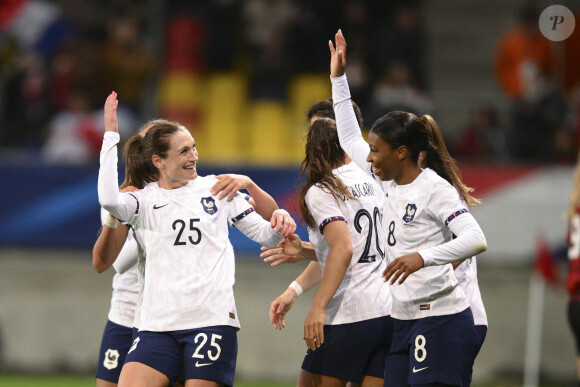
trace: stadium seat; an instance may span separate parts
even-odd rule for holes
[[[286,106],[280,102],[275,101],[261,100],[263,101],[254,102],[251,108],[246,130],[247,136],[249,141],[248,146],[250,158],[249,162],[253,164],[276,165],[286,164],[288,157],[288,151],[287,134],[289,126],[288,113]]]
[[[200,151],[204,159],[216,163],[240,162],[246,160],[248,153],[244,145],[243,121],[248,119],[244,111],[247,104],[248,85],[247,80],[243,75],[236,72],[226,72],[224,73],[216,73],[208,75],[206,79],[206,93],[204,97],[204,113],[203,134],[204,144],[200,143]]]
[[[328,74],[312,74],[301,74],[297,75],[290,81],[289,88],[289,101],[293,119],[304,122],[307,109],[314,103],[324,99],[331,98],[332,92]]]

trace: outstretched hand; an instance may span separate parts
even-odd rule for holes
[[[389,279],[392,286],[400,277],[398,284],[402,284],[406,279],[409,275],[420,269],[424,266],[424,261],[419,253],[414,253],[399,257],[391,262],[384,271],[383,274],[384,281],[388,283]]]
[[[105,132],[118,132],[117,110],[118,102],[117,98],[117,94],[113,91],[107,98],[105,103],[104,110],[104,116]]]
[[[264,251],[260,255],[264,262],[269,263],[271,262],[271,266],[275,266],[286,263],[294,263],[305,259],[304,256],[299,255],[302,249],[301,239],[298,235],[293,234],[284,238],[277,246],[272,248],[266,247],[260,249]]]
[[[335,35],[335,46],[330,39],[329,41],[329,45],[331,56],[330,71],[331,69],[331,77],[338,77],[342,76],[345,72],[346,62],[346,50],[347,46],[346,41],[343,35],[341,30],[337,30],[339,31]]]

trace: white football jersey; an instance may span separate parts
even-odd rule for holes
[[[456,277],[467,298],[472,310],[475,325],[483,325],[487,326],[488,324],[487,316],[478,284],[477,271],[476,257],[474,256],[467,259],[458,266],[454,271]]]
[[[234,252],[228,237],[228,224],[247,222],[257,223],[262,229],[271,225],[255,213],[253,208],[240,194],[231,201],[218,199],[211,195],[210,189],[218,180],[213,176],[203,177],[199,176],[183,187],[170,190],[162,189],[154,182],[138,192],[130,193],[138,200],[138,208],[129,222],[134,226],[140,255],[139,263],[141,290],[136,315],[136,324],[140,330],[159,331],[171,331],[218,325],[240,326],[233,293],[234,277]]]
[[[447,225],[451,220],[467,211],[457,190],[446,181],[430,169],[426,167],[412,183],[398,186],[394,181],[381,182],[386,195],[385,200],[383,226],[387,244],[387,257],[389,262],[401,256],[414,253],[427,248],[440,245],[451,240],[453,236]],[[392,317],[404,320],[459,313],[469,306],[463,290],[459,287],[451,264],[424,267],[410,275],[402,285],[396,283],[390,287],[393,297]]]
[[[317,226],[315,230],[308,227],[309,239],[315,249],[317,258],[323,272],[330,249],[322,233],[324,226],[333,221],[345,221],[349,228],[353,251],[352,260],[341,283],[326,309],[326,324],[345,324],[389,315],[391,310],[391,298],[388,284],[383,281],[381,274],[386,266],[385,253],[385,240],[381,225],[382,213],[382,190],[376,182],[357,167],[353,162],[335,169],[333,173],[341,179],[356,199],[344,198],[338,201],[326,190],[319,186],[313,186],[308,190],[305,200]]]
[[[113,293],[112,291],[111,305],[108,317],[109,320],[117,324],[130,328],[134,327],[135,310],[138,299],[140,286],[138,279],[138,272],[137,263],[123,273],[115,273],[112,283]],[[126,244],[137,244],[130,230],[127,236]],[[103,225],[108,214],[106,210],[101,210],[101,218]]]
[[[352,106],[351,97],[346,75],[331,79],[332,87],[332,95],[336,117],[337,129],[342,147],[358,166],[369,175],[373,176],[371,166],[366,160],[369,153],[369,146],[363,137]],[[475,257],[472,264],[469,260],[460,265],[461,270],[455,274],[465,290],[476,321],[487,323],[476,276]],[[392,199],[406,194],[404,186],[397,187],[395,183],[391,181],[380,182],[384,192],[391,197],[384,200],[390,200],[390,206],[397,207]],[[391,289],[398,289],[398,292],[393,291],[393,307],[392,316],[408,316],[406,317],[417,315],[410,310],[403,313],[400,307],[408,302],[395,306],[395,298],[401,295],[402,290],[409,278],[402,286],[394,285]],[[392,220],[383,222],[386,234],[391,240],[387,242],[387,253],[391,250],[389,245],[395,242],[396,235],[391,235],[389,229]],[[422,269],[410,276],[415,278],[423,272],[438,276],[436,266],[431,266]],[[446,268],[442,271],[445,277],[440,279],[427,279],[427,285],[450,281]],[[442,242],[446,242],[449,232],[443,232],[440,225],[434,230],[441,230]],[[385,216],[389,215],[390,208],[387,204],[384,209]],[[419,316],[429,315],[429,310],[420,311]],[[409,203],[397,203],[405,207],[405,216],[407,204],[414,204],[410,200]],[[421,186],[427,192],[431,192],[430,187]],[[414,252],[409,249],[402,249],[400,247],[396,250]],[[424,305],[425,309],[433,305]],[[393,259],[393,254],[390,254],[390,259]],[[469,275],[464,275],[463,269]],[[404,188],[399,192],[397,188]],[[409,300],[411,295],[404,299]],[[436,285],[433,289],[440,288]],[[415,308],[411,304],[410,309]],[[401,211],[398,207],[394,209]],[[458,206],[455,204],[450,207]],[[392,227],[396,226],[395,222]],[[430,312],[434,313],[431,308]]]

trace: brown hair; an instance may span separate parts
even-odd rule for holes
[[[462,180],[460,171],[455,161],[449,153],[438,125],[432,117],[428,115],[422,115],[421,120],[427,129],[431,146],[427,151],[427,155],[425,159],[426,165],[430,167],[435,164],[438,170],[442,170],[447,177],[447,179],[458,191],[463,200],[467,203],[468,207],[473,207],[482,202],[470,194],[475,189],[464,184]]]
[[[330,97],[329,99],[322,100],[314,104],[307,110],[306,115],[307,120],[311,121],[313,117],[321,117],[330,118],[335,120],[335,114],[333,106],[333,101]],[[359,107],[355,102],[351,100],[356,117],[359,127],[363,128],[363,120],[361,111]]]
[[[125,178],[120,187],[121,189],[128,186],[132,186],[141,189],[148,183],[158,180],[158,170],[154,167],[149,158],[145,155],[142,142],[146,132],[155,125],[164,124],[171,124],[171,122],[163,119],[151,120],[143,124],[139,129],[138,133],[131,137],[125,144],[123,148],[123,154],[125,161]]]
[[[345,156],[344,150],[341,148],[334,120],[330,118],[319,118],[311,125],[307,134],[305,150],[306,155],[301,164],[300,173],[300,177],[294,188],[299,186],[298,190],[299,208],[304,221],[310,228],[316,228],[313,217],[306,204],[306,195],[311,186],[317,185],[321,187],[332,194],[336,200],[340,200],[344,197],[355,199],[342,180],[332,173],[333,169],[344,164]]]

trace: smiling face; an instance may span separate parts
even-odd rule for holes
[[[404,150],[404,145],[395,149],[392,145],[383,140],[375,133],[371,131],[368,136],[368,142],[370,149],[370,151],[366,161],[372,163],[373,173],[382,181],[397,179],[399,173]]]
[[[162,159],[159,155],[154,155],[152,160],[154,164],[159,170],[160,177],[159,182],[159,186],[166,189],[178,188],[185,185],[190,181],[197,177],[196,166],[198,159],[198,154],[194,140],[191,134],[186,129],[181,129],[172,134],[169,139],[169,147],[166,157]]]

